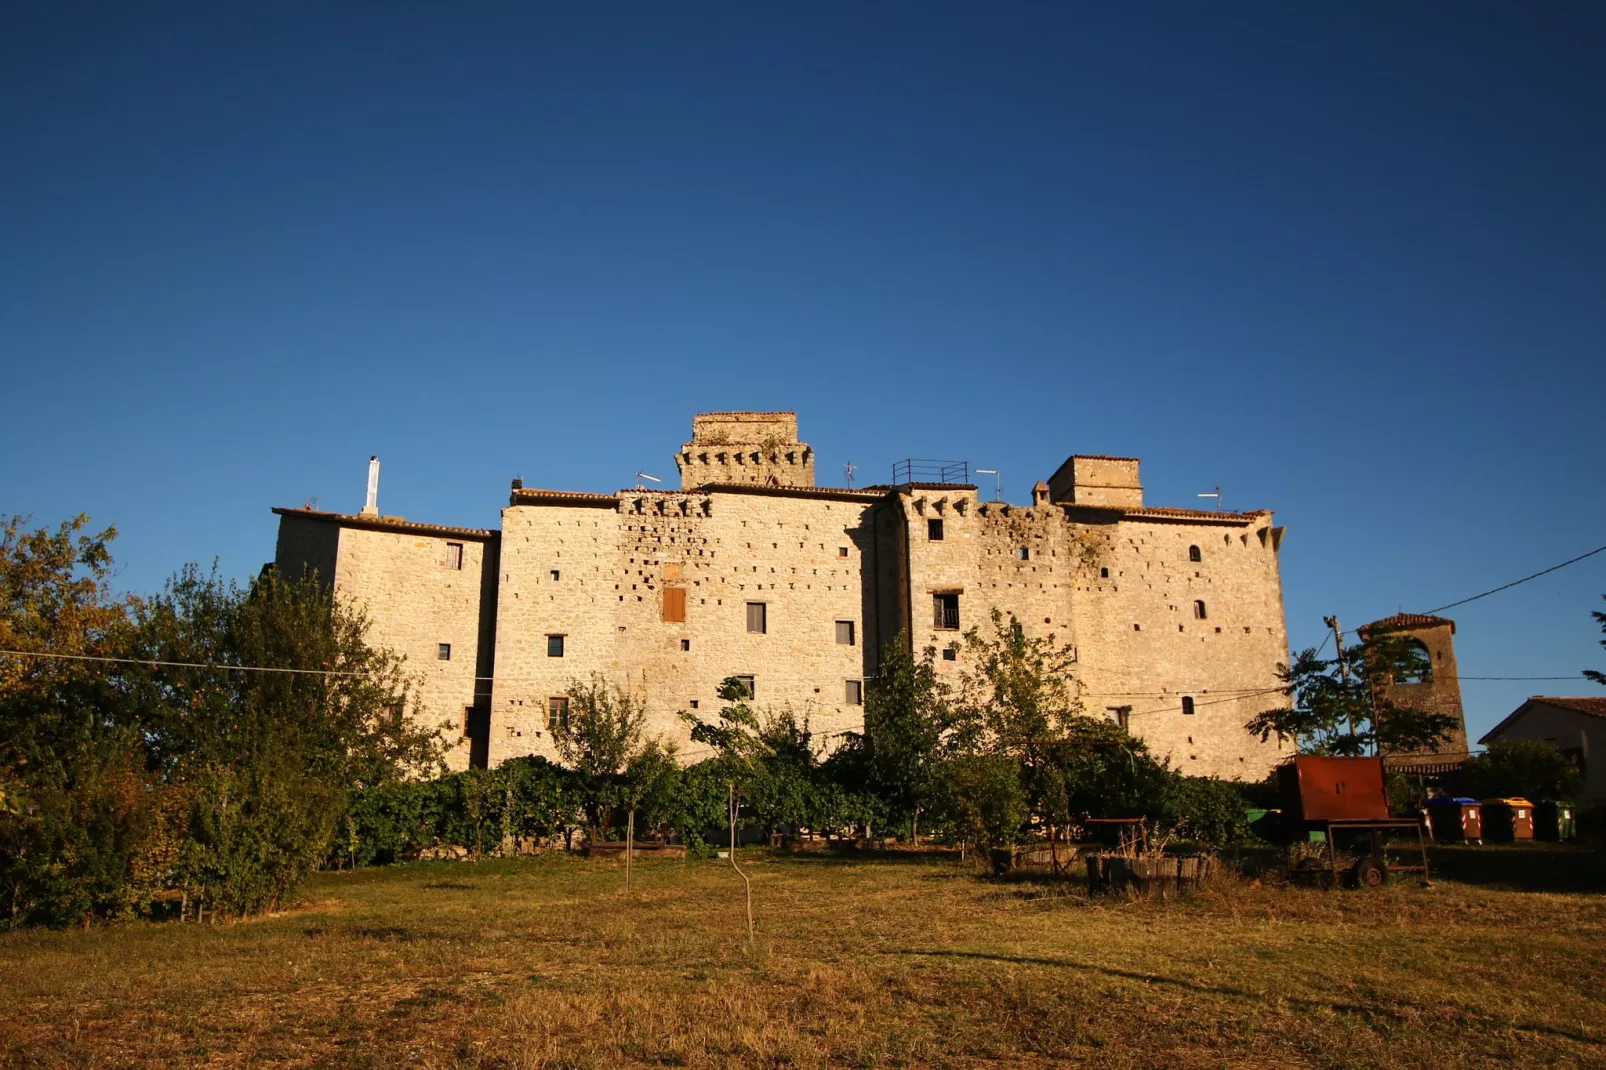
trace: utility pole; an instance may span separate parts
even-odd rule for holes
[[[1338,663],[1342,682],[1345,688],[1346,696],[1349,682],[1349,673],[1345,653],[1343,632],[1337,615],[1324,617],[1324,622],[1332,629],[1335,639]],[[1349,727],[1352,737],[1358,734],[1353,712],[1346,697],[1346,711]]]

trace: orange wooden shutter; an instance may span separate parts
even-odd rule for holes
[[[686,590],[682,588],[666,588],[663,592],[663,612],[662,619],[666,622],[684,622],[686,618]]]

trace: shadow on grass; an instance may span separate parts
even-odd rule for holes
[[[833,865],[847,865],[869,862],[916,865],[934,865],[955,866],[961,861],[958,849],[931,848],[907,849],[892,848],[880,849],[861,849],[850,846],[768,849],[763,857],[770,861],[781,861]]]
[[[896,955],[919,957],[953,958],[1055,967],[1148,984],[1161,985],[1201,995],[1212,995],[1263,1003],[1270,997],[1267,993],[1253,992],[1234,986],[1204,984],[1188,980],[1055,958],[940,949],[908,949],[890,952]],[[1288,1005],[1307,1011],[1324,1010],[1399,1023],[1409,1020],[1402,1012],[1375,1005],[1344,1003],[1302,998],[1284,994],[1279,997]],[[1606,1046],[1606,1041],[1580,1032],[1532,1023],[1489,1021],[1489,1025],[1555,1036],[1594,1046]],[[1431,1014],[1430,1009],[1406,1000],[1397,1000],[1397,1004],[1420,1015]]]
[[[1506,844],[1502,845],[1440,845],[1431,850],[1433,877],[1467,884],[1505,888],[1519,891],[1593,893],[1606,892],[1606,856],[1596,847],[1547,844]]]

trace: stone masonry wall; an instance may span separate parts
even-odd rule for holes
[[[491,764],[524,753],[555,754],[546,726],[548,701],[595,672],[625,683],[647,698],[648,733],[677,742],[687,760],[699,757],[677,712],[687,710],[711,719],[719,706],[716,689],[727,675],[754,675],[757,706],[789,709],[808,718],[817,738],[826,743],[862,723],[860,707],[847,702],[846,680],[862,681],[865,672],[862,561],[866,500],[771,495],[756,488],[754,492],[714,491],[707,493],[625,492],[611,509],[594,505],[516,504],[504,511],[497,642],[498,668],[492,707]],[[686,621],[664,621],[664,589],[686,590]],[[767,632],[747,632],[748,602],[766,604]],[[836,643],[838,620],[853,623],[853,645]],[[548,657],[547,636],[564,634],[563,656]]]
[[[470,757],[469,727],[476,694],[476,665],[480,658],[481,577],[488,543],[482,540],[347,528],[340,532],[335,589],[338,596],[352,598],[365,606],[371,618],[370,642],[391,649],[405,658],[405,670],[414,681],[425,724],[443,724],[450,747],[446,760],[452,769],[467,768]],[[462,545],[462,569],[447,569],[447,543]],[[439,658],[439,645],[450,644],[450,659]]]
[[[1076,529],[1094,534],[1101,551],[1075,595],[1072,611],[1078,623],[1080,667],[1087,710],[1095,714],[1129,706],[1129,729],[1188,774],[1259,780],[1292,750],[1248,735],[1242,726],[1258,712],[1283,703],[1275,668],[1288,657],[1276,546],[1268,513],[1241,520],[1177,519],[1126,514],[1118,521],[1077,523]],[[1183,714],[1183,696],[1192,697],[1194,714]],[[1190,561],[1190,547],[1197,546],[1201,561]],[[1204,602],[1204,618],[1198,617],[1195,602]]]

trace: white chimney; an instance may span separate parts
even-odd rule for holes
[[[361,512],[362,517],[375,517],[379,515],[377,504],[380,466],[380,459],[376,456],[372,456],[369,462],[366,503]]]

